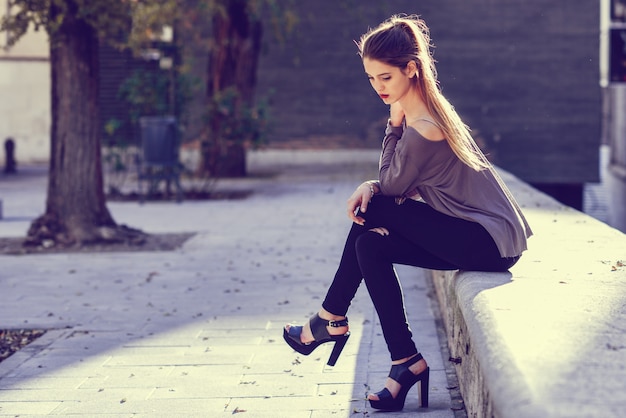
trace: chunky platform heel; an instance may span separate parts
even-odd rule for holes
[[[351,332],[340,335],[330,335],[327,330],[327,325],[334,328],[348,326],[348,319],[337,321],[331,321],[322,319],[317,314],[310,318],[309,323],[315,341],[308,343],[302,343],[300,337],[303,327],[301,326],[290,326],[288,330],[284,328],[283,336],[288,345],[300,354],[307,355],[311,354],[317,347],[324,343],[331,342],[335,343],[327,364],[333,367],[346,344]]]
[[[420,407],[428,408],[429,367],[417,375],[412,373],[409,367],[424,358],[419,353],[404,363],[391,366],[389,377],[400,384],[401,388],[395,399],[386,387],[381,391],[376,393],[378,400],[370,400],[370,405],[372,408],[386,411],[399,411],[403,409],[407,394],[412,386],[418,383]]]

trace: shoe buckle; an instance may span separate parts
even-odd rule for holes
[[[335,328],[344,326],[348,326],[348,321],[346,317],[345,319],[337,321],[329,320],[328,322],[328,326]]]

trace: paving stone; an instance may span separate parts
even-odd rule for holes
[[[34,416],[41,415],[52,415],[54,411],[62,402],[55,402],[23,401],[14,401],[2,399],[0,406],[0,416],[23,416],[30,415]]]

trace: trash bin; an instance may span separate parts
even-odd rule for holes
[[[141,155],[139,159],[139,190],[140,198],[143,202],[144,196],[142,192],[142,181],[146,180],[149,184],[148,193],[155,192],[160,181],[166,181],[168,195],[171,180],[175,184],[177,191],[177,201],[182,200],[182,190],[179,178],[182,166],[179,161],[179,145],[177,123],[176,118],[172,116],[158,116],[154,117],[143,117],[139,119],[141,136]]]
[[[178,163],[178,144],[177,125],[176,118],[172,116],[163,116],[159,117],[140,117],[141,138],[143,158],[146,164],[167,165],[173,165]]]

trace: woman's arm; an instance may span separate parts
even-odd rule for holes
[[[411,131],[407,131],[401,127],[394,127],[390,121],[387,125],[379,166],[379,174],[380,190],[382,194],[397,197],[402,196],[413,188],[419,175],[419,154],[420,154],[418,138],[414,138]]]
[[[380,192],[379,183],[375,180],[371,180],[363,183],[356,189],[347,201],[347,209],[348,217],[354,222],[360,225],[364,225],[365,221],[363,217],[357,216],[357,209],[364,213],[367,211],[367,207],[373,196]]]

